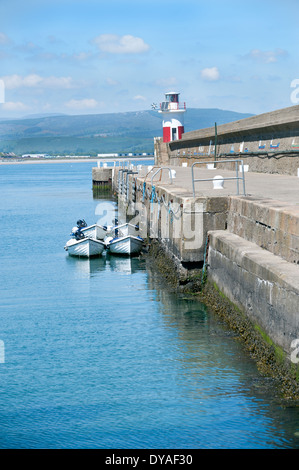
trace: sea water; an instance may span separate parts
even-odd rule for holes
[[[146,257],[128,259],[105,254],[93,260],[71,258],[64,249],[72,228],[81,217],[91,224],[97,221],[103,209],[117,204],[112,198],[94,199],[91,187],[92,162],[49,163],[0,165],[1,203],[1,221],[0,404],[0,448],[39,448],[166,449],[299,448],[299,408],[280,402],[271,381],[260,376],[254,363],[243,350],[242,346],[217,317],[198,301],[172,292]]]

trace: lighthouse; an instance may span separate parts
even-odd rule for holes
[[[163,117],[163,142],[168,142],[177,140],[181,139],[182,135],[184,132],[184,114],[186,110],[186,106],[185,103],[181,106],[179,102],[179,93],[173,92],[166,92],[165,95],[165,100],[160,104],[160,108],[159,113],[161,113]]]

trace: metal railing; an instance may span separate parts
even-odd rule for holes
[[[157,166],[153,166],[153,167],[149,169],[144,178],[144,183],[145,183],[148,176],[148,175],[154,171],[154,169],[159,169],[162,167]],[[161,181],[162,174],[160,175],[160,179]]]
[[[129,183],[128,176],[131,175],[137,174],[139,173],[129,169],[120,169],[118,173],[118,193],[123,195],[125,193],[128,200]]]
[[[173,102],[165,101],[161,103],[160,104],[160,110],[163,111],[169,111],[182,110],[186,110],[186,103],[181,104],[177,102]]]
[[[199,178],[195,179],[194,176],[194,167],[195,165],[204,164],[211,164],[215,163],[210,161],[198,162],[194,162],[191,167],[192,177],[192,181],[193,197],[195,197],[195,183],[201,181],[211,181],[224,180],[222,181],[231,180],[236,180],[237,184],[237,195],[239,195],[239,180],[243,180],[243,193],[244,197],[246,195],[245,188],[245,180],[243,160],[235,159],[233,160],[217,160],[216,164],[221,163],[235,163],[236,167],[236,176],[234,177],[208,178]],[[242,176],[239,176],[239,172],[238,165],[239,163],[241,167],[241,172]]]
[[[160,180],[161,182],[162,170],[167,169],[169,170],[170,182],[171,185],[172,183],[172,172],[170,168],[168,167],[161,167],[152,175],[151,180],[151,185],[153,185],[153,179],[157,173],[158,174],[161,170]]]

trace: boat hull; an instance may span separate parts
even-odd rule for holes
[[[97,256],[101,255],[105,247],[105,245],[103,241],[90,238],[86,238],[77,241],[73,239],[69,240],[64,248],[70,256],[86,257],[88,258]]]
[[[97,224],[94,224],[92,225],[82,229],[81,230],[85,237],[92,238],[99,240],[103,240],[106,235],[107,231],[107,229],[102,226]]]
[[[123,237],[129,235],[130,235],[136,238],[139,232],[139,228],[138,228],[134,225],[130,223],[125,223],[123,224],[122,224],[112,228],[111,233],[115,233],[116,230],[117,232],[119,237]]]
[[[144,242],[142,238],[128,235],[128,236],[117,238],[112,240],[108,242],[107,247],[110,253],[124,255],[135,255],[140,253]]]

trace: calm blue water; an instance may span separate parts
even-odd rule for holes
[[[148,268],[144,259],[129,260],[110,256],[92,260],[81,260],[68,257],[63,247],[78,218],[84,218],[90,224],[97,220],[98,204],[112,204],[105,200],[94,200],[91,188],[91,162],[21,165],[0,165],[1,205],[1,308],[0,337],[6,358],[0,365],[0,448],[83,448],[129,449],[248,448],[299,448],[299,413],[296,407],[284,407],[276,400],[269,381],[260,377],[253,362],[244,354],[240,345],[205,307],[194,300],[175,295],[164,286],[157,273]]]

